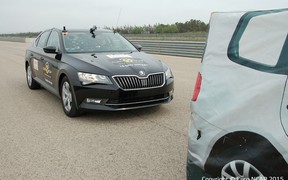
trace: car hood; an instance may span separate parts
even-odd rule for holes
[[[99,70],[106,71],[107,75],[139,75],[139,72],[143,77],[143,71],[145,75],[147,75],[152,73],[163,72],[166,70],[163,63],[159,60],[156,59],[150,55],[143,52],[133,52],[129,53],[106,53],[84,54],[74,54],[68,55],[76,59],[86,63],[85,67],[78,66],[78,70],[81,71],[93,73],[100,73]]]

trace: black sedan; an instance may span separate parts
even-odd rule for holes
[[[95,27],[87,30],[67,30],[64,26],[63,30],[54,28],[42,32],[26,51],[25,66],[27,83],[30,89],[37,89],[43,87],[60,98],[62,103],[63,109],[66,115],[72,117],[79,115],[82,110],[106,110],[110,111],[131,109],[148,107],[170,102],[173,98],[174,84],[174,79],[170,68],[164,63],[141,51],[141,45],[134,45],[122,36],[116,32],[108,30],[99,30]]]

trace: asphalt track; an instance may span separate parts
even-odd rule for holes
[[[175,77],[175,88],[174,99],[171,103],[151,108],[117,112],[99,112],[87,113],[79,117],[71,119],[64,115],[59,99],[44,89],[31,91],[27,86],[25,77],[24,60],[25,50],[30,44],[26,43],[0,42],[0,98],[1,102],[0,107],[0,180],[26,179],[119,179],[123,180],[146,179],[173,180],[186,179],[185,167],[186,163],[188,126],[190,117],[190,101],[200,63],[200,59],[154,55],[168,64],[171,68]]]

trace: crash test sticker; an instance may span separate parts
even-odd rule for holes
[[[33,68],[38,71],[38,60],[34,59],[33,60]]]
[[[126,54],[114,54],[112,55],[108,55],[106,56],[112,59],[117,58],[132,58],[130,55]]]

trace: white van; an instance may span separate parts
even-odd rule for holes
[[[212,13],[210,21],[210,28],[205,51],[200,68],[191,104],[191,120],[189,130],[189,137],[187,171],[187,179],[235,179],[288,180],[288,86],[287,82],[288,68],[288,9],[279,9],[275,10],[269,10],[242,12]]]

